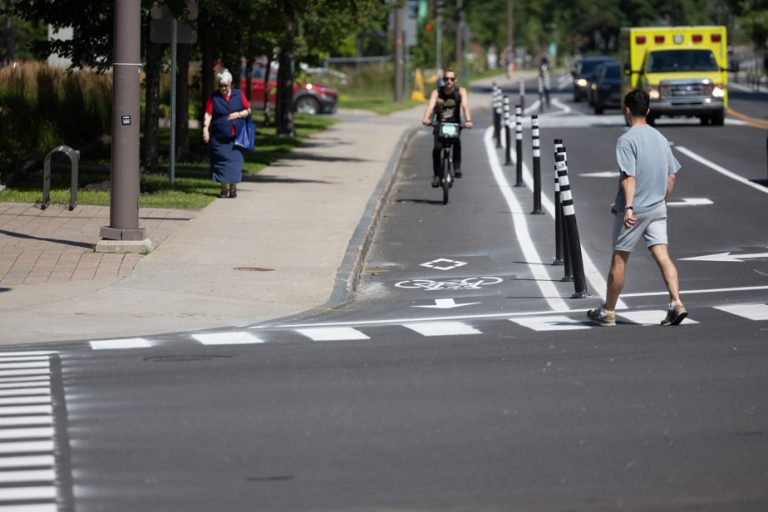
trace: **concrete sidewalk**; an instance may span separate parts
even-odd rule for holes
[[[0,345],[20,343],[125,337],[251,324],[306,312],[318,311],[347,300],[367,239],[375,224],[377,211],[409,137],[419,125],[423,106],[387,116],[342,111],[338,116],[342,122],[317,135],[277,163],[238,186],[238,199],[219,199],[201,211],[141,209],[139,222],[156,248],[149,255],[93,253],[100,227],[109,224],[109,207],[79,206],[72,212],[56,205],[42,211],[31,205],[0,202]],[[488,108],[489,94],[470,97],[474,109]],[[512,86],[518,77],[494,79],[501,86]],[[479,85],[491,85],[492,78]]]

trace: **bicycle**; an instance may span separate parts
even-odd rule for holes
[[[443,205],[447,204],[449,200],[449,190],[453,185],[455,179],[453,161],[453,141],[459,138],[461,130],[463,129],[463,124],[453,123],[441,123],[432,121],[431,126],[437,129],[438,141],[440,144],[440,166],[439,171],[440,183],[443,193]]]

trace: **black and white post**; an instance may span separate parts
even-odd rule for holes
[[[554,196],[555,218],[555,245],[556,253],[555,258],[552,264],[556,266],[563,265],[564,261],[563,249],[564,245],[562,206],[560,199],[560,194],[559,181],[557,173],[557,167],[555,163],[554,170]],[[562,139],[554,139],[554,155],[556,156],[562,147]]]
[[[523,113],[521,105],[517,105],[515,108],[515,127],[516,149],[516,182],[515,187],[523,186],[523,173],[522,144],[523,140],[522,127],[522,121]]]
[[[494,138],[496,142],[496,146],[498,149],[501,145],[501,132],[502,100],[502,91],[498,86],[494,85],[493,87],[492,102],[493,116]]]
[[[586,285],[580,241],[575,213],[574,203],[569,182],[566,160],[565,147],[561,152],[556,155],[556,160],[564,220],[568,237],[568,244],[570,256],[573,264],[575,292],[571,298],[584,298],[589,296]]]
[[[532,137],[532,148],[533,170],[533,209],[532,214],[542,214],[542,200],[541,198],[542,190],[540,156],[540,138],[539,121],[537,115],[531,115]]]
[[[511,116],[509,99],[508,95],[503,95],[503,119],[505,143],[505,165],[511,165],[511,121]]]

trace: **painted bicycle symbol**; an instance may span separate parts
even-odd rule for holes
[[[497,277],[471,277],[462,279],[453,279],[442,281],[436,281],[428,279],[418,279],[402,281],[395,284],[396,287],[407,289],[423,289],[429,291],[456,290],[477,290],[483,287],[501,283],[504,279]]]

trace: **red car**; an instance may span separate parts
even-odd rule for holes
[[[293,103],[295,112],[309,114],[330,114],[335,112],[337,107],[338,95],[337,91],[329,86],[312,82],[304,82],[294,81],[294,96]],[[256,108],[262,108],[264,104],[265,90],[266,61],[258,58],[254,63],[251,84],[251,105]],[[279,68],[277,62],[272,62],[269,80],[269,103],[271,107],[275,107],[277,85],[276,81]],[[240,86],[243,91],[246,87],[246,80],[242,77]],[[244,65],[240,76],[245,76]]]

